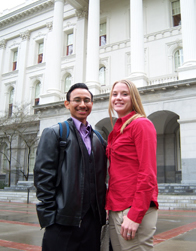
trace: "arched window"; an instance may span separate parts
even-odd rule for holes
[[[99,69],[99,81],[101,85],[105,85],[106,83],[105,72],[106,74],[106,68],[107,67],[103,66]]]
[[[14,88],[11,88],[9,94],[9,107],[8,116],[10,117],[12,114],[13,108],[13,104],[14,92]]]
[[[70,90],[71,84],[71,78],[72,78],[71,74],[68,74],[65,79],[64,90],[65,93],[68,92],[69,88]]]
[[[178,67],[182,66],[183,62],[183,49],[181,49],[183,48],[179,49],[175,52],[174,56],[175,64],[175,71]]]
[[[38,82],[35,87],[35,102],[34,103],[35,105],[39,105],[40,97],[40,86],[41,86],[40,82]]]

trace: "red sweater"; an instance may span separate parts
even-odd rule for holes
[[[157,144],[156,135],[156,131],[152,122],[145,118],[139,118],[133,121],[124,129],[123,134],[120,133],[120,129],[126,120],[136,113],[132,112],[121,119],[120,117],[116,122],[112,132],[110,133],[108,138],[107,155],[110,163],[109,170],[109,181],[106,200],[106,210],[121,211],[131,207],[128,213],[128,218],[140,224],[146,212],[149,208],[151,201],[153,201],[158,209],[157,195],[158,196],[157,174],[156,157],[156,148]]]

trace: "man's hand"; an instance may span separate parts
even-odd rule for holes
[[[126,240],[129,240],[134,238],[137,230],[139,226],[139,223],[137,223],[131,220],[126,216],[123,216],[123,222],[121,226],[121,233],[122,237]]]

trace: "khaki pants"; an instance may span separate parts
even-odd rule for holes
[[[148,211],[146,213],[137,231],[134,239],[128,241],[123,238],[120,233],[121,227],[121,225],[123,221],[123,216],[128,214],[129,208],[123,211],[113,212],[115,211],[110,211],[109,218],[110,232],[110,236],[113,249],[113,251],[152,251],[153,249],[153,236],[156,230],[156,226],[158,214],[158,210],[154,207],[150,207]]]

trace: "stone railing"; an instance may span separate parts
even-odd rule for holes
[[[178,75],[176,74],[168,74],[170,75],[166,75],[152,78],[148,78],[147,85],[148,86],[156,85],[161,84],[172,82],[178,81]],[[112,86],[113,85],[107,85],[105,86],[101,86],[100,94],[105,94],[110,93]],[[61,98],[60,96],[60,101],[65,101],[66,99],[66,93],[62,93]]]
[[[101,89],[100,94],[110,93],[110,91],[112,87],[113,86],[110,85],[106,86],[101,86]]]
[[[180,35],[181,33],[181,25],[179,26],[173,27],[168,29],[162,30],[152,33],[146,34],[144,37],[144,42],[148,42],[156,40],[165,38],[173,36]]]
[[[158,77],[150,78],[148,80],[147,85],[149,86],[153,85],[162,84],[170,82],[178,81],[178,75],[176,74],[169,74],[171,75],[166,75]]]

